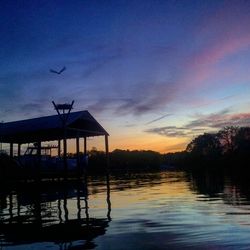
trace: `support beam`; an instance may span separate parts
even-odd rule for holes
[[[88,138],[84,137],[84,156],[88,155],[87,154],[87,139]]]
[[[108,161],[110,160],[109,157],[109,150],[108,135],[105,135],[105,145],[106,161],[106,177],[107,193],[107,197],[106,199],[108,207],[107,217],[110,222],[111,220],[111,209],[110,192],[110,185],[109,170],[110,172],[109,166],[110,162]]]
[[[86,225],[89,226],[89,218],[90,220],[89,215],[89,211],[88,196],[88,184],[86,181],[84,184],[84,199],[85,207],[85,211]]]
[[[41,141],[37,142],[37,155],[40,162],[41,159]]]
[[[18,158],[20,158],[21,154],[21,145],[22,144],[18,143]]]
[[[9,195],[9,215],[10,217],[9,224],[12,224],[13,220],[13,196],[11,192]]]
[[[77,219],[80,220],[81,218],[81,182],[78,182],[77,187]]]
[[[108,174],[109,172],[109,146],[108,139],[108,135],[105,135],[105,146],[106,160],[106,170]]]
[[[64,214],[65,222],[68,222],[69,218],[69,214],[67,204],[67,190],[64,190],[63,206],[64,210]]]
[[[63,154],[64,168],[64,175],[66,176],[64,176],[66,179],[68,170],[67,161],[67,141],[66,137],[64,137],[63,142],[63,149],[64,153]]]
[[[37,153],[38,163],[37,178],[40,179],[41,175],[40,177],[41,169],[41,141],[37,142]]]
[[[10,157],[13,158],[13,143],[10,143]]]
[[[88,182],[87,177],[87,173],[88,175],[87,170],[88,165],[87,152],[87,138],[85,135],[84,140],[84,170],[83,168],[84,182],[87,187],[87,180]]]
[[[76,142],[76,150],[77,164],[78,174],[79,176],[77,177],[80,177],[80,143],[79,136],[77,133]]]
[[[108,172],[106,176],[106,180],[107,196],[106,195],[107,206],[108,210],[107,215],[108,220],[110,221],[112,220],[111,217],[111,205],[110,190],[110,180]]]
[[[59,223],[61,224],[63,222],[62,215],[61,203],[61,199],[59,197],[58,202],[58,207],[57,205],[58,211]]]
[[[58,155],[59,161],[57,162],[60,162],[61,154],[61,141],[59,138],[58,143]],[[60,173],[58,176],[58,180],[60,180]]]
[[[59,138],[58,143],[58,156],[60,159],[61,153],[61,140]]]

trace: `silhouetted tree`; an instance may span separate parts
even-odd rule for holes
[[[236,142],[236,138],[239,131],[239,127],[229,126],[224,128],[217,133],[217,135],[221,144],[221,146],[223,153],[231,154],[232,153],[236,150],[237,146]]]
[[[136,150],[123,150],[117,149],[112,152],[110,157],[111,159],[111,164],[113,168],[122,169],[138,170],[141,169],[155,169],[159,168],[163,161],[163,157],[160,153],[148,150],[140,150],[142,151]]]
[[[230,126],[222,129],[217,133],[213,134],[206,133],[198,136],[189,143],[186,149],[186,154],[183,152],[178,152],[171,154],[166,155],[167,161],[172,163],[170,164],[179,164],[183,166],[190,166],[195,165],[199,167],[207,165],[207,166],[220,167],[227,166],[230,171],[237,166],[237,168],[245,171],[249,171],[248,167],[250,160],[250,127],[240,127]]]
[[[161,164],[163,163],[163,157],[160,153],[148,150],[149,151],[143,150],[126,150],[116,149],[110,153],[110,168],[113,170],[126,170],[124,171],[131,170],[144,170],[148,169],[153,170],[159,169]],[[106,154],[102,151],[98,151],[96,148],[92,148],[88,153],[89,157],[89,171],[96,172],[100,173],[105,171]]]
[[[190,153],[195,156],[205,156],[214,157],[220,155],[221,151],[220,142],[216,134],[203,133],[205,134],[201,135],[200,135],[191,141],[188,145],[186,149],[186,151]]]
[[[104,151],[98,151],[94,146],[89,152],[88,150],[89,162],[89,169],[93,171],[104,172],[105,170],[105,168],[106,156]]]
[[[242,127],[240,128],[239,128],[237,133],[234,139],[234,141],[237,153],[244,154],[248,154],[250,151],[250,128],[248,127]]]

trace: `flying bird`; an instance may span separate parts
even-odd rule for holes
[[[51,69],[50,70],[51,73],[60,74],[67,69],[66,68],[65,66],[59,71],[58,71]]]

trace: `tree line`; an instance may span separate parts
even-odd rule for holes
[[[186,150],[182,151],[183,152],[170,153],[166,155],[166,160],[168,164],[182,165],[186,165],[190,164],[193,166],[203,166],[208,165],[212,166],[211,163],[215,164],[221,164],[222,166],[226,164],[232,166],[236,163],[239,168],[245,167],[249,164],[250,156],[250,127],[243,127],[229,126],[220,130],[216,133],[205,133],[196,137],[187,145]]]
[[[164,156],[157,152],[149,150],[125,150],[117,149],[109,153],[109,169],[112,171],[123,171],[121,172],[133,171],[158,170],[164,162]],[[106,162],[107,160],[105,151],[100,151],[93,147],[87,152],[88,156],[88,173],[106,173]],[[2,152],[0,155],[0,176],[2,176],[6,173],[18,173],[20,166],[17,161],[9,157],[6,153]],[[75,158],[77,157],[75,153],[69,153],[67,158]],[[80,152],[80,157],[82,157],[84,153]]]
[[[109,157],[109,163],[110,161],[109,168],[113,171],[129,171],[133,170],[137,171],[144,170],[158,170],[164,161],[164,156],[157,152],[149,150],[127,150],[115,149],[114,151],[110,152]],[[89,171],[99,172],[99,173],[105,170],[104,166],[106,159],[105,152],[97,150],[94,148],[88,152],[89,160]]]

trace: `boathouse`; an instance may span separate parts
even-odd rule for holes
[[[12,122],[0,123],[0,143],[5,143],[9,144],[9,155],[13,158],[13,146],[17,144],[17,156],[21,157],[21,146],[24,144],[35,143],[37,146],[37,159],[41,158],[42,142],[57,141],[58,145],[58,157],[62,156],[64,159],[64,170],[67,171],[67,139],[75,139],[76,143],[76,153],[78,165],[80,165],[79,155],[81,146],[85,156],[87,153],[87,138],[89,137],[104,136],[105,149],[107,158],[107,163],[103,163],[108,165],[108,152],[109,154],[108,138],[109,134],[107,132],[88,111],[80,111],[78,112],[73,112],[65,114],[48,116],[31,119],[16,121]],[[64,119],[65,123],[62,122]]]

